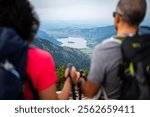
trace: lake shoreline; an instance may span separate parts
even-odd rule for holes
[[[87,40],[83,39],[85,38],[79,37],[69,37],[65,38],[60,38],[56,40],[62,43],[61,46],[64,46],[78,49],[83,49],[87,48]]]

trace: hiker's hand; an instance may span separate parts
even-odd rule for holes
[[[81,76],[80,72],[76,71],[76,84],[78,84],[79,80],[80,80]]]
[[[78,72],[77,71],[75,67],[74,66],[70,68],[71,70],[70,71],[70,75],[74,83],[76,83],[77,82],[79,77],[80,77],[80,73]],[[65,77],[70,77],[68,76],[69,72],[69,69],[68,67],[65,71]]]
[[[80,72],[76,71],[75,70],[76,74],[76,78],[75,81],[77,85],[80,85],[86,81],[87,81],[87,77],[83,72],[81,69]]]
[[[74,73],[74,83],[78,84],[82,79],[84,80],[84,78],[82,78],[82,76],[80,72],[76,71],[76,70],[75,68],[72,72],[73,75]]]

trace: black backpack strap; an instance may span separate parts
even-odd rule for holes
[[[147,99],[147,101],[150,97],[149,96],[149,88],[147,80],[148,78],[147,79],[144,71],[144,68],[142,64],[143,63],[138,63],[137,68],[136,78],[137,80],[140,92],[142,92],[142,95],[140,95],[139,99]]]
[[[32,81],[28,74],[25,72],[24,75],[24,80],[26,80],[28,84],[33,96],[33,100],[38,100],[39,98],[38,93],[34,86],[33,85]],[[30,48],[34,48],[34,47],[31,43],[29,46],[28,44],[28,51]],[[26,56],[27,58],[27,53]],[[27,59],[26,58],[26,60],[27,60]],[[27,63],[26,62],[26,64],[27,64]]]
[[[38,93],[34,87],[32,82],[29,76],[27,74],[25,78],[25,79],[27,82],[31,91],[33,95],[33,100],[38,100],[39,98]]]

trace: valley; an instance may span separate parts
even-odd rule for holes
[[[75,65],[80,69],[89,68],[90,64],[90,57],[92,53],[93,48],[104,40],[114,35],[116,35],[116,31],[114,27],[115,26],[109,25],[111,26],[97,27],[84,27],[84,28],[81,26],[71,26],[67,27],[65,24],[65,26],[55,27],[51,27],[51,25],[42,25],[38,31],[37,36],[36,34],[36,39],[34,43],[35,46],[39,47],[48,51],[53,55],[57,67],[63,65],[67,65],[68,63],[72,63]],[[139,31],[141,35],[142,34],[150,33],[150,31],[149,27],[143,26],[141,26]]]

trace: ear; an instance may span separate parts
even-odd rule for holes
[[[118,29],[118,28],[120,21],[120,16],[116,15],[114,19],[114,24],[117,31]]]
[[[116,15],[115,18],[115,25],[119,24],[120,20],[120,16]]]

